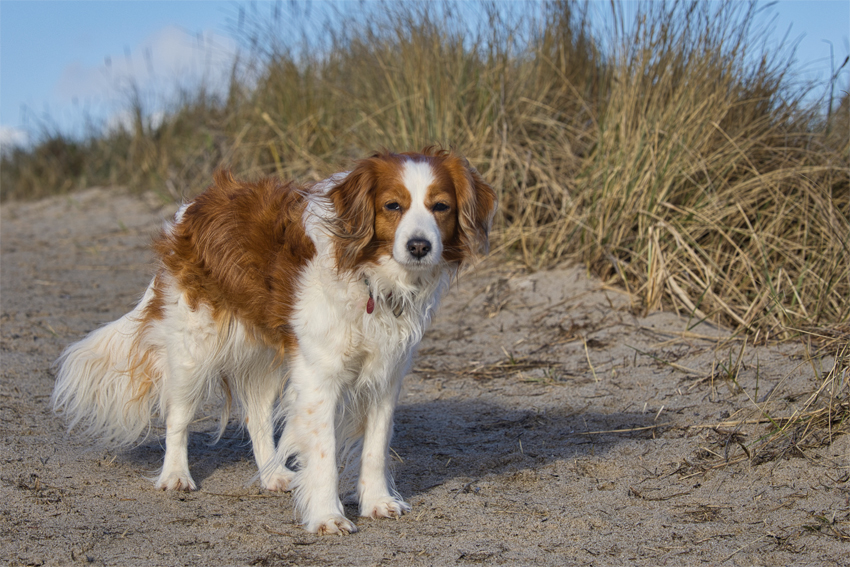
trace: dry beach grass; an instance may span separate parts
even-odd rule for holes
[[[292,43],[293,29],[317,27],[316,18],[257,7],[240,12],[232,25],[250,51],[243,64],[235,67],[225,95],[203,90],[186,94],[155,124],[139,91],[132,96],[135,125],[77,141],[52,133],[37,147],[2,157],[2,197],[27,198],[93,185],[120,185],[162,192],[166,199],[195,194],[207,186],[213,170],[226,163],[240,175],[274,174],[316,180],[375,148],[411,149],[434,143],[450,144],[464,152],[501,193],[501,211],[496,223],[498,253],[513,256],[535,269],[569,258],[583,262],[604,280],[624,285],[644,313],[664,306],[743,330],[789,336],[794,328],[850,322],[850,99],[845,91],[827,117],[802,101],[807,87],[793,83],[786,53],[762,47],[755,6],[739,2],[643,4],[631,23],[623,20],[626,11],[615,4],[609,30],[591,26],[586,5],[555,1],[523,15],[517,6],[483,3],[462,7],[454,4],[377,4],[368,17]]]

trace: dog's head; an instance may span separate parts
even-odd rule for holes
[[[457,266],[479,253],[486,252],[489,246],[488,237],[496,207],[496,196],[493,190],[469,164],[466,159],[450,151],[427,148],[420,153],[378,153],[357,163],[356,168],[327,193],[336,211],[332,227],[335,238],[337,267],[349,270],[363,263],[375,263],[388,256],[407,269],[425,269],[444,263]]]

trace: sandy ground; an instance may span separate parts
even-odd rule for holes
[[[837,437],[831,445],[772,457],[745,457],[767,428],[752,399],[776,415],[790,415],[833,363],[829,357],[809,361],[803,345],[743,346],[736,385],[723,378],[723,369],[737,362],[743,342],[718,343],[724,331],[664,312],[636,318],[624,294],[606,288],[575,266],[533,274],[488,261],[459,280],[427,335],[401,400],[393,443],[397,487],[414,509],[398,521],[357,519],[359,534],[324,538],[303,532],[294,522],[290,495],[268,493],[249,483],[255,470],[247,437],[233,420],[218,445],[209,445],[216,421],[199,418],[190,442],[190,464],[200,491],[180,494],[155,491],[151,482],[164,451],[156,435],[131,451],[114,454],[66,431],[47,405],[54,381],[51,363],[68,343],[131,309],[152,276],[151,235],[174,209],[149,196],[146,200],[94,189],[71,196],[2,207],[2,376],[0,380],[0,560],[12,565],[59,565],[79,562],[100,565],[443,565],[466,564],[548,565],[848,565],[849,546],[842,538],[850,524],[850,436]],[[728,425],[746,418],[751,424]]]

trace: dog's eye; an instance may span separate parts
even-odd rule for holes
[[[437,203],[432,207],[432,211],[437,212],[444,212],[449,210],[450,206],[444,203],[440,202],[438,203]]]
[[[395,211],[400,211],[401,207],[399,203],[395,202],[391,202],[386,204],[385,203],[384,207],[386,210]]]

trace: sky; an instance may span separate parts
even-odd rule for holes
[[[105,129],[127,121],[127,104],[134,85],[145,96],[144,103],[153,115],[179,87],[190,88],[202,80],[214,85],[226,75],[239,46],[232,32],[241,6],[252,4],[272,10],[262,2],[214,1],[33,1],[0,0],[0,145],[25,144],[45,132],[83,133],[87,123]],[[787,40],[797,44],[796,63],[801,78],[826,81],[830,75],[830,46],[826,41],[832,42],[836,67],[850,54],[850,0],[782,0],[772,3],[761,0],[764,22],[772,22],[771,42],[777,46],[787,34]],[[361,2],[335,3],[341,12],[358,9]],[[850,82],[850,64],[843,71],[839,85],[846,89]],[[313,5],[323,5],[322,0],[312,0]],[[608,1],[598,0],[603,10]]]

